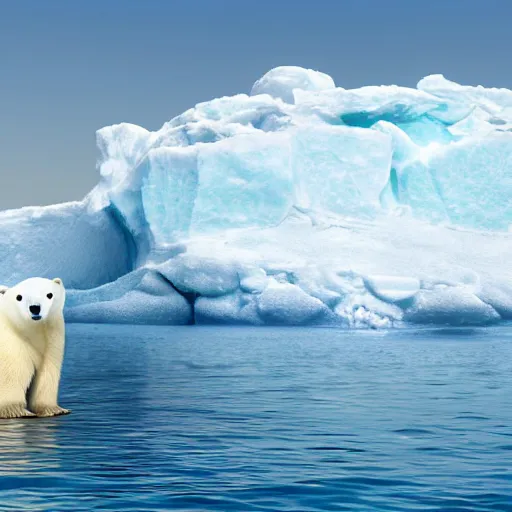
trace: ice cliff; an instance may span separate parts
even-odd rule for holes
[[[337,87],[329,75],[296,67],[274,68],[254,84],[250,95],[242,94],[201,103],[163,125],[156,133],[125,123],[98,130],[100,181],[82,202],[0,212],[0,282],[9,285],[29,276],[62,277],[69,290],[66,313],[67,321],[178,324],[216,322],[261,325],[327,324],[348,327],[395,327],[413,324],[479,325],[512,319],[512,271],[508,259],[512,244],[512,90],[462,86],[435,74],[421,80],[415,89],[393,86],[373,86],[350,90]]]

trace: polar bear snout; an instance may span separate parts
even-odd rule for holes
[[[29,306],[29,308],[30,312],[34,315],[39,315],[41,310],[41,306],[37,304],[38,305],[33,305]]]
[[[32,319],[35,320],[40,320],[41,318],[41,314],[40,316],[41,310],[41,306],[38,304],[34,304],[36,305],[31,305],[29,306],[29,310],[32,315]]]

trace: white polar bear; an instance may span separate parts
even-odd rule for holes
[[[13,418],[31,416],[55,416],[71,412],[57,405],[58,391],[65,344],[65,327],[63,313],[65,298],[65,289],[60,279],[30,278],[11,288],[0,286],[0,418]]]

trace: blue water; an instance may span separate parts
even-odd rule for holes
[[[0,510],[49,510],[53,511],[106,510],[161,511],[169,510],[234,511],[512,511],[512,329],[402,331],[388,333],[366,332],[351,333],[330,329],[298,329],[174,327],[69,326],[60,403],[74,411],[70,416],[48,419],[0,421]]]

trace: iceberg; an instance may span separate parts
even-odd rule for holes
[[[256,325],[327,325],[345,328],[398,328],[410,325],[485,325],[512,320],[512,271],[506,257],[512,250],[512,91],[459,85],[438,74],[423,78],[414,89],[392,85],[342,89],[324,72],[283,65],[268,72],[254,84],[250,93],[220,98],[196,105],[152,132],[126,122],[97,131],[99,183],[81,202],[0,212],[0,284],[9,286],[30,276],[61,277],[69,291],[65,313],[67,322],[143,323],[175,325],[214,323]]]

